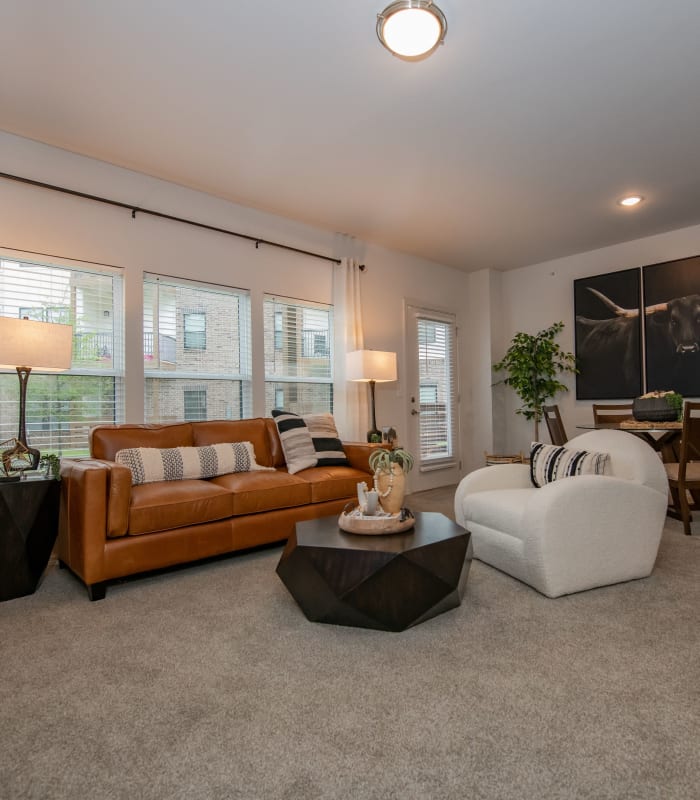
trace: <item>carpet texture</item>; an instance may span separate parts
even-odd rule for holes
[[[385,798],[534,799],[556,798],[694,800],[700,796],[700,695],[699,691],[700,535],[684,537],[680,523],[668,520],[655,571],[650,578],[552,600],[478,561],[473,562],[462,606],[400,634],[309,623],[275,574],[279,547],[110,586],[105,601],[90,603],[83,587],[69,573],[51,568],[35,595],[0,604],[0,798],[187,798],[304,800]],[[451,516],[452,489],[414,495],[408,504],[416,510],[441,510]]]

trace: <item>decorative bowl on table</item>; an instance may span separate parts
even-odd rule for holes
[[[363,514],[358,504],[351,501],[342,511],[338,523],[340,528],[346,532],[365,535],[385,535],[404,532],[411,529],[415,523],[415,519],[410,509],[402,508],[399,512],[392,514],[382,512],[372,515]]]
[[[668,422],[678,420],[678,410],[667,401],[666,395],[672,393],[655,393],[650,396],[644,396],[633,399],[633,415],[634,419],[639,421],[662,422]]]

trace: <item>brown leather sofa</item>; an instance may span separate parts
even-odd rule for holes
[[[357,482],[372,480],[367,459],[373,445],[345,442],[344,448],[351,466],[314,467],[289,475],[274,420],[265,417],[235,421],[209,421],[156,425],[100,425],[90,432],[90,459],[62,459],[61,508],[57,549],[60,566],[66,566],[86,584],[90,600],[104,599],[108,582],[123,577],[287,539],[293,531],[295,522],[338,513],[356,494]],[[205,480],[184,480],[132,485],[130,469],[113,461],[117,452],[123,448],[198,446],[241,441],[252,442],[258,465],[276,468],[272,470],[229,474]]]

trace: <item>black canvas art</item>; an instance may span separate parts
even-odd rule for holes
[[[645,322],[646,373],[648,390],[673,390],[687,397],[700,397],[700,256],[643,267]]]
[[[584,400],[634,398],[642,393],[640,297],[640,269],[631,269],[574,280],[575,330],[575,349],[579,373],[576,379],[577,399]]]

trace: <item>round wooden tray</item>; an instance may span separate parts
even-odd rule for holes
[[[400,513],[389,516],[365,516],[343,512],[339,518],[339,527],[346,532],[365,535],[384,535],[404,532],[411,529],[415,523],[415,518],[411,515],[402,520]]]

